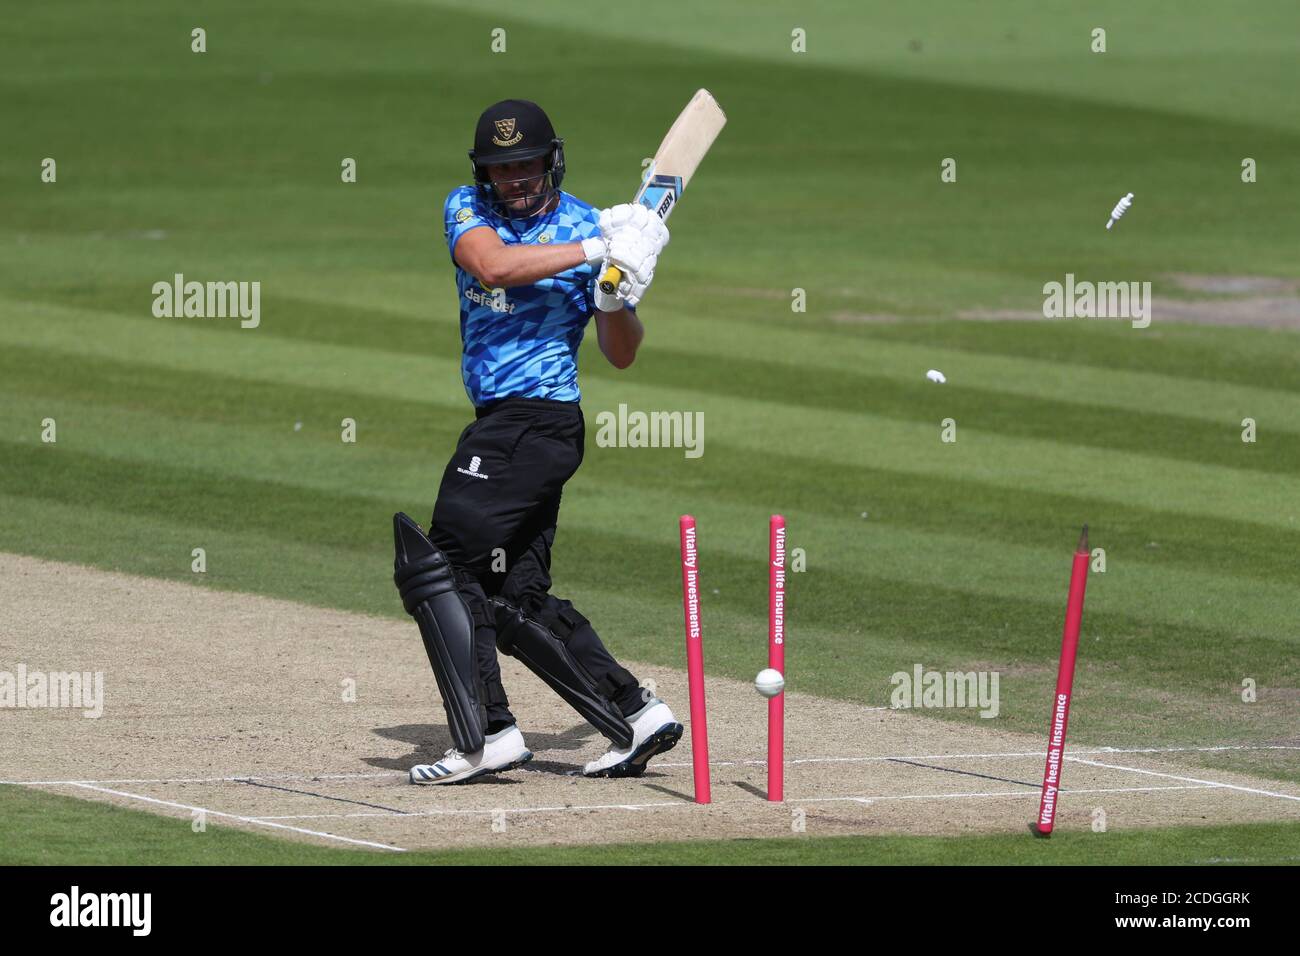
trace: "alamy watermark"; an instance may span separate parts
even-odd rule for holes
[[[703,455],[704,433],[704,412],[662,411],[629,411],[628,404],[620,403],[616,412],[607,410],[596,414],[596,442],[599,447],[640,448],[682,448],[686,458],[699,458]]]
[[[147,892],[98,893],[81,891],[79,885],[72,885],[68,893],[57,893],[50,897],[51,910],[49,920],[51,926],[59,928],[94,927],[116,927],[129,928],[134,936],[149,936],[151,928],[152,894]]]
[[[21,709],[81,709],[85,718],[96,719],[102,716],[104,704],[104,675],[102,671],[88,672],[47,672],[28,669],[27,664],[19,663],[14,671],[0,671],[0,708]]]
[[[889,682],[896,686],[890,696],[890,706],[895,709],[916,708],[979,708],[981,718],[996,718],[1000,709],[999,694],[1000,672],[950,672],[928,671],[920,664],[915,664],[912,673],[901,671],[893,673]]]
[[[1043,285],[1044,302],[1043,311],[1044,318],[1129,318],[1133,328],[1147,328],[1151,322],[1151,281],[1107,282],[1076,281],[1073,273],[1067,273],[1064,283],[1053,281]]]
[[[260,323],[260,281],[186,281],[182,273],[176,273],[171,281],[159,281],[152,285],[153,299],[152,314],[158,318],[239,318],[241,328],[257,328]]]

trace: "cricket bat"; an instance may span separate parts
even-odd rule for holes
[[[645,174],[633,201],[646,207],[662,221],[666,221],[696,170],[726,122],[726,115],[708,90],[699,89],[669,128]],[[599,282],[600,289],[607,294],[613,294],[622,278],[621,270],[611,265],[603,273]]]

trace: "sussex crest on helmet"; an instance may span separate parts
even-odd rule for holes
[[[516,118],[511,118],[494,120],[494,124],[498,135],[492,140],[494,144],[501,147],[506,147],[514,145],[523,139],[522,132],[516,133]]]

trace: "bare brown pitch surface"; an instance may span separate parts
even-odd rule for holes
[[[765,704],[746,683],[708,678],[714,803],[706,808],[691,803],[690,733],[637,780],[586,780],[571,773],[604,750],[604,742],[542,684],[508,657],[502,660],[513,707],[536,760],[523,770],[460,787],[414,787],[406,782],[407,767],[437,758],[450,741],[414,624],[0,554],[0,671],[103,671],[104,716],[91,720],[75,709],[0,709],[6,745],[0,752],[0,779],[176,816],[186,828],[197,808],[209,812],[209,822],[327,843],[426,848],[771,836],[889,832],[924,834],[1022,830],[1035,811],[1044,740],[997,731],[992,720],[971,726],[798,694],[788,698],[786,803],[765,802]],[[1072,747],[1058,828],[1086,828],[1100,806],[1110,828],[1300,818],[1300,787],[1179,763],[1178,753],[1090,752]],[[684,671],[634,664],[687,723]],[[674,607],[661,636],[675,648],[682,644]],[[355,681],[356,702],[344,701],[345,681]]]

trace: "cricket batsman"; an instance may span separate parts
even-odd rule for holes
[[[583,462],[585,426],[577,380],[578,347],[593,315],[600,352],[619,370],[631,366],[644,333],[635,308],[653,279],[656,260],[670,238],[664,224],[640,205],[623,205],[600,211],[560,189],[566,171],[563,144],[543,109],[528,100],[504,100],[481,113],[470,153],[474,184],[453,189],[445,202],[445,237],[455,270],[460,310],[463,383],[475,411],[444,471],[427,536],[407,514],[395,514],[395,580],[405,608],[415,618],[442,698],[454,746],[438,762],[409,770],[414,784],[456,783],[516,768],[532,759],[502,686],[497,650],[520,660],[611,742],[608,751],[583,769],[591,777],[639,776],[650,758],[675,746],[684,731],[666,704],[654,697],[609,652],[590,623],[572,604],[551,594],[550,562],[563,487]],[[595,280],[611,264],[623,275],[613,294],[602,292]]]

